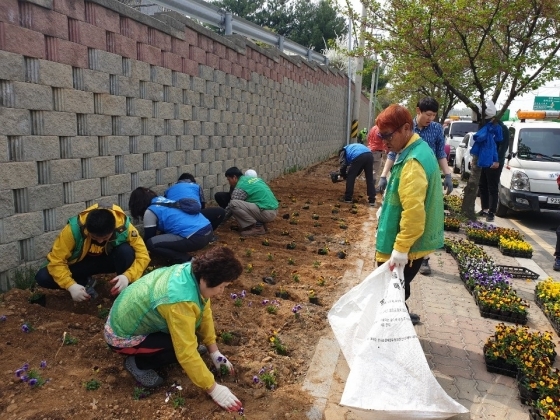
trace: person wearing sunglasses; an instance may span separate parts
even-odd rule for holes
[[[430,146],[414,130],[414,125],[411,115],[405,107],[393,104],[384,110],[378,117],[376,121],[379,130],[378,135],[383,140],[389,151],[398,154],[393,166],[386,190],[384,204],[379,218],[376,248],[376,260],[379,264],[389,261],[390,268],[404,268],[405,300],[410,297],[410,284],[420,269],[424,257],[443,246],[443,226],[444,218],[440,171],[437,160]],[[409,313],[413,324],[420,323],[420,315]]]
[[[416,109],[416,116],[413,121],[413,131],[419,135],[432,149],[438,161],[440,169],[445,174],[444,185],[447,194],[449,195],[453,190],[451,170],[448,165],[447,156],[445,149],[445,140],[442,127],[439,123],[434,121],[437,116],[439,108],[439,104],[434,98],[428,97],[424,97],[418,101]],[[387,156],[387,160],[379,180],[379,190],[383,191],[387,184],[387,177],[396,159],[396,153],[390,152]],[[419,272],[424,275],[431,275],[431,270],[429,263],[429,257],[426,257]]]

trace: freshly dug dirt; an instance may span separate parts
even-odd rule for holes
[[[360,240],[361,223],[369,210],[363,180],[356,180],[355,205],[338,202],[344,191],[344,183],[332,184],[329,175],[338,165],[334,159],[272,181],[270,185],[280,202],[278,219],[269,224],[267,235],[243,239],[232,229],[233,220],[217,229],[219,240],[210,246],[230,246],[245,267],[243,275],[212,303],[220,350],[232,361],[237,371],[237,376],[218,377],[244,404],[245,418],[255,420],[288,419],[304,419],[313,399],[300,389],[317,343],[328,327],[326,312],[340,295],[340,280],[352,255],[353,245]],[[46,307],[29,303],[30,291],[14,289],[0,296],[0,332],[0,418],[5,419],[81,419],[236,419],[242,416],[221,410],[204,392],[193,385],[177,364],[160,373],[165,379],[164,385],[143,396],[140,387],[123,367],[123,357],[109,350],[102,335],[105,318],[113,300],[109,292],[108,276],[101,277],[96,288],[100,295],[94,302],[74,303],[66,291],[40,290],[46,294]],[[33,387],[16,376],[16,371],[26,363],[47,382],[40,387]],[[263,368],[274,371],[277,383],[273,390],[267,389],[262,382],[255,384],[252,378]],[[270,339],[275,334],[288,351],[285,356],[276,352]],[[249,289],[264,282],[262,295],[252,294]],[[319,303],[314,305],[308,300],[310,289],[316,293]],[[223,342],[221,333],[229,333],[233,339],[229,344]],[[231,294],[240,295],[244,289],[247,294],[236,303]],[[288,292],[287,298],[276,297],[278,292]],[[292,310],[297,304],[302,306],[295,316]],[[181,385],[183,391],[176,391],[172,384]],[[22,332],[23,323],[30,328],[30,332]],[[167,391],[173,392],[169,401],[165,402]],[[46,361],[46,367],[40,368],[41,361]],[[210,367],[211,362],[207,356],[203,356]],[[286,248],[293,242],[295,249]],[[319,255],[320,248],[327,254]]]

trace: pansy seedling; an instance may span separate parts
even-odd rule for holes
[[[30,328],[27,323],[26,325],[25,322],[21,327],[21,331],[25,333],[28,333],[30,330]]]
[[[0,322],[5,322],[7,318],[5,315],[1,315],[3,316],[0,316]]]

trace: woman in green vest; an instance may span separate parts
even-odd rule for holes
[[[191,262],[157,269],[139,279],[123,291],[115,301],[105,325],[104,335],[109,347],[116,352],[127,356],[124,363],[126,369],[143,387],[157,387],[164,382],[155,370],[172,363],[179,363],[193,383],[207,392],[217,404],[229,411],[238,411],[243,405],[227,387],[217,384],[212,374],[197,351],[198,345],[197,334],[208,349],[214,365],[219,372],[224,364],[232,374],[235,368],[218,349],[210,299],[223,293],[225,287],[239,277],[243,270],[231,249],[226,247],[216,247]]]
[[[405,107],[398,105],[391,105],[380,114],[376,121],[379,130],[377,135],[383,140],[389,150],[398,153],[388,184],[379,220],[376,247],[376,262],[382,263],[389,261],[390,268],[404,269],[405,291],[405,301],[410,295],[410,283],[418,272],[422,263],[423,257],[443,246],[443,196],[438,162],[431,148],[418,134],[414,133],[412,117]],[[409,313],[413,324],[420,323],[420,318],[417,314]]]

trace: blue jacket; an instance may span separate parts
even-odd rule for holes
[[[499,162],[497,142],[498,143],[502,142],[502,127],[498,124],[494,124],[491,120],[489,122],[473,135],[474,143],[470,153],[475,156],[478,156],[477,165],[482,168],[489,168],[495,162]]]
[[[164,196],[170,200],[177,201],[184,198],[189,198],[197,200],[201,205],[202,208],[204,208],[205,200],[200,185],[194,183],[189,180],[181,180],[167,189],[164,193]]]
[[[353,160],[360,155],[366,153],[371,153],[370,149],[366,146],[362,144],[358,143],[354,143],[348,145],[344,147],[347,165],[350,165]]]
[[[173,201],[160,196],[152,199],[152,204],[147,208],[151,211],[158,217],[157,228],[160,232],[174,234],[188,239],[190,236],[204,228],[211,229],[211,223],[200,213],[196,215],[191,215],[186,213],[179,209],[175,208],[157,205],[158,202],[172,203]]]

